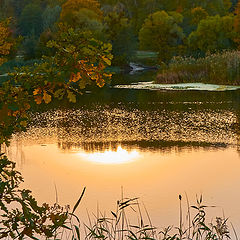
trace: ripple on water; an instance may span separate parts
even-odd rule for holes
[[[52,110],[41,113],[36,113],[32,115],[32,124],[26,133],[22,133],[15,137],[20,137],[22,141],[45,142],[57,142],[61,145],[72,144],[97,143],[118,142],[139,142],[143,141],[150,142],[161,142],[165,141],[174,142],[183,142],[188,143],[193,142],[215,144],[219,144],[236,145],[238,141],[237,131],[238,121],[236,114],[229,110],[196,109],[182,110],[155,109],[143,110],[136,108],[128,109],[121,106],[112,108],[105,106],[96,106],[95,108],[87,109]]]

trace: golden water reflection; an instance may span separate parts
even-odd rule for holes
[[[131,162],[135,160],[139,157],[139,152],[136,151],[138,150],[134,150],[128,151],[124,149],[120,146],[118,146],[116,151],[112,150],[105,150],[104,152],[100,152],[88,153],[84,152],[76,153],[80,156],[89,161],[100,164],[122,164]]]
[[[17,162],[17,167],[22,173],[25,180],[24,187],[29,188],[40,202],[55,202],[55,196],[55,185],[56,185],[60,204],[74,206],[84,186],[88,188],[77,214],[85,221],[86,208],[91,212],[95,212],[97,203],[106,214],[115,209],[115,202],[120,196],[122,186],[127,197],[139,197],[144,202],[155,225],[162,226],[177,224],[178,220],[178,194],[188,194],[190,201],[194,203],[196,194],[203,194],[206,204],[221,206],[213,210],[209,210],[210,214],[215,211],[212,215],[221,215],[224,208],[225,215],[231,219],[235,226],[240,226],[239,213],[240,192],[238,190],[240,183],[240,157],[235,147],[220,148],[190,147],[179,147],[169,148],[168,151],[145,149],[140,149],[123,146],[111,150],[107,149],[102,151],[84,151],[80,148],[73,148],[68,151],[63,151],[55,144],[44,142],[40,143],[15,141],[8,150],[9,157]],[[126,157],[122,163],[117,160],[121,157]]]

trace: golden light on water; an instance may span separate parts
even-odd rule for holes
[[[78,153],[78,155],[91,162],[92,162],[100,164],[122,164],[131,162],[135,160],[140,156],[139,152],[137,152],[137,150],[128,151],[124,149],[120,146],[119,145],[116,151],[111,150],[107,150],[103,152],[87,153]]]

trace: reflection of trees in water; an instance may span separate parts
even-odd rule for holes
[[[52,113],[46,113],[38,117],[35,127],[41,131],[44,136],[56,134],[59,142],[71,142],[75,143],[82,142],[141,142],[196,142],[216,144],[236,144],[236,125],[238,126],[235,112],[220,110],[200,110],[178,111],[163,109],[146,110],[142,111],[136,108],[131,111],[120,108],[99,108],[95,110],[87,110],[67,111],[56,114],[56,117],[52,117]],[[34,135],[34,128],[31,134]],[[50,126],[47,129],[46,125]]]
[[[103,152],[107,150],[116,151],[119,146],[127,150],[131,150],[135,149],[139,150],[160,151],[164,153],[177,152],[181,152],[185,150],[192,150],[201,149],[206,150],[217,149],[221,148],[222,149],[227,148],[227,144],[214,144],[210,143],[190,142],[184,142],[162,141],[143,141],[121,142],[93,142],[89,143],[83,142],[78,143],[72,142],[59,141],[58,146],[62,151],[71,152],[76,152],[80,150],[88,153],[99,152]]]
[[[240,109],[239,109],[236,114],[237,122],[236,132],[237,136],[237,149],[239,153],[240,156]]]
[[[115,150],[119,145],[128,149],[133,148],[147,149],[147,148],[165,151],[171,151],[175,146],[179,152],[182,148],[201,147],[226,147],[226,145],[236,145],[239,141],[239,124],[240,120],[238,94],[234,92],[230,93],[182,92],[157,92],[135,91],[113,91],[108,92],[113,94],[107,99],[110,101],[107,105],[106,95],[104,101],[96,102],[91,95],[85,97],[84,104],[88,103],[87,105],[79,106],[74,109],[68,108],[61,109],[57,108],[41,113],[32,115],[33,123],[29,131],[25,134],[26,138],[42,142],[46,139],[51,141],[58,142],[60,148],[67,151],[76,148],[81,148],[87,151],[103,151],[109,149]],[[115,100],[112,100],[113,95]]]

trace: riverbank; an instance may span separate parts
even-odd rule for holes
[[[168,66],[162,68],[161,72],[157,75],[155,83],[162,84],[191,83],[203,83],[223,85],[231,85],[240,86],[240,51],[226,51],[222,53],[210,54],[203,58],[183,57],[176,57],[172,59]]]

